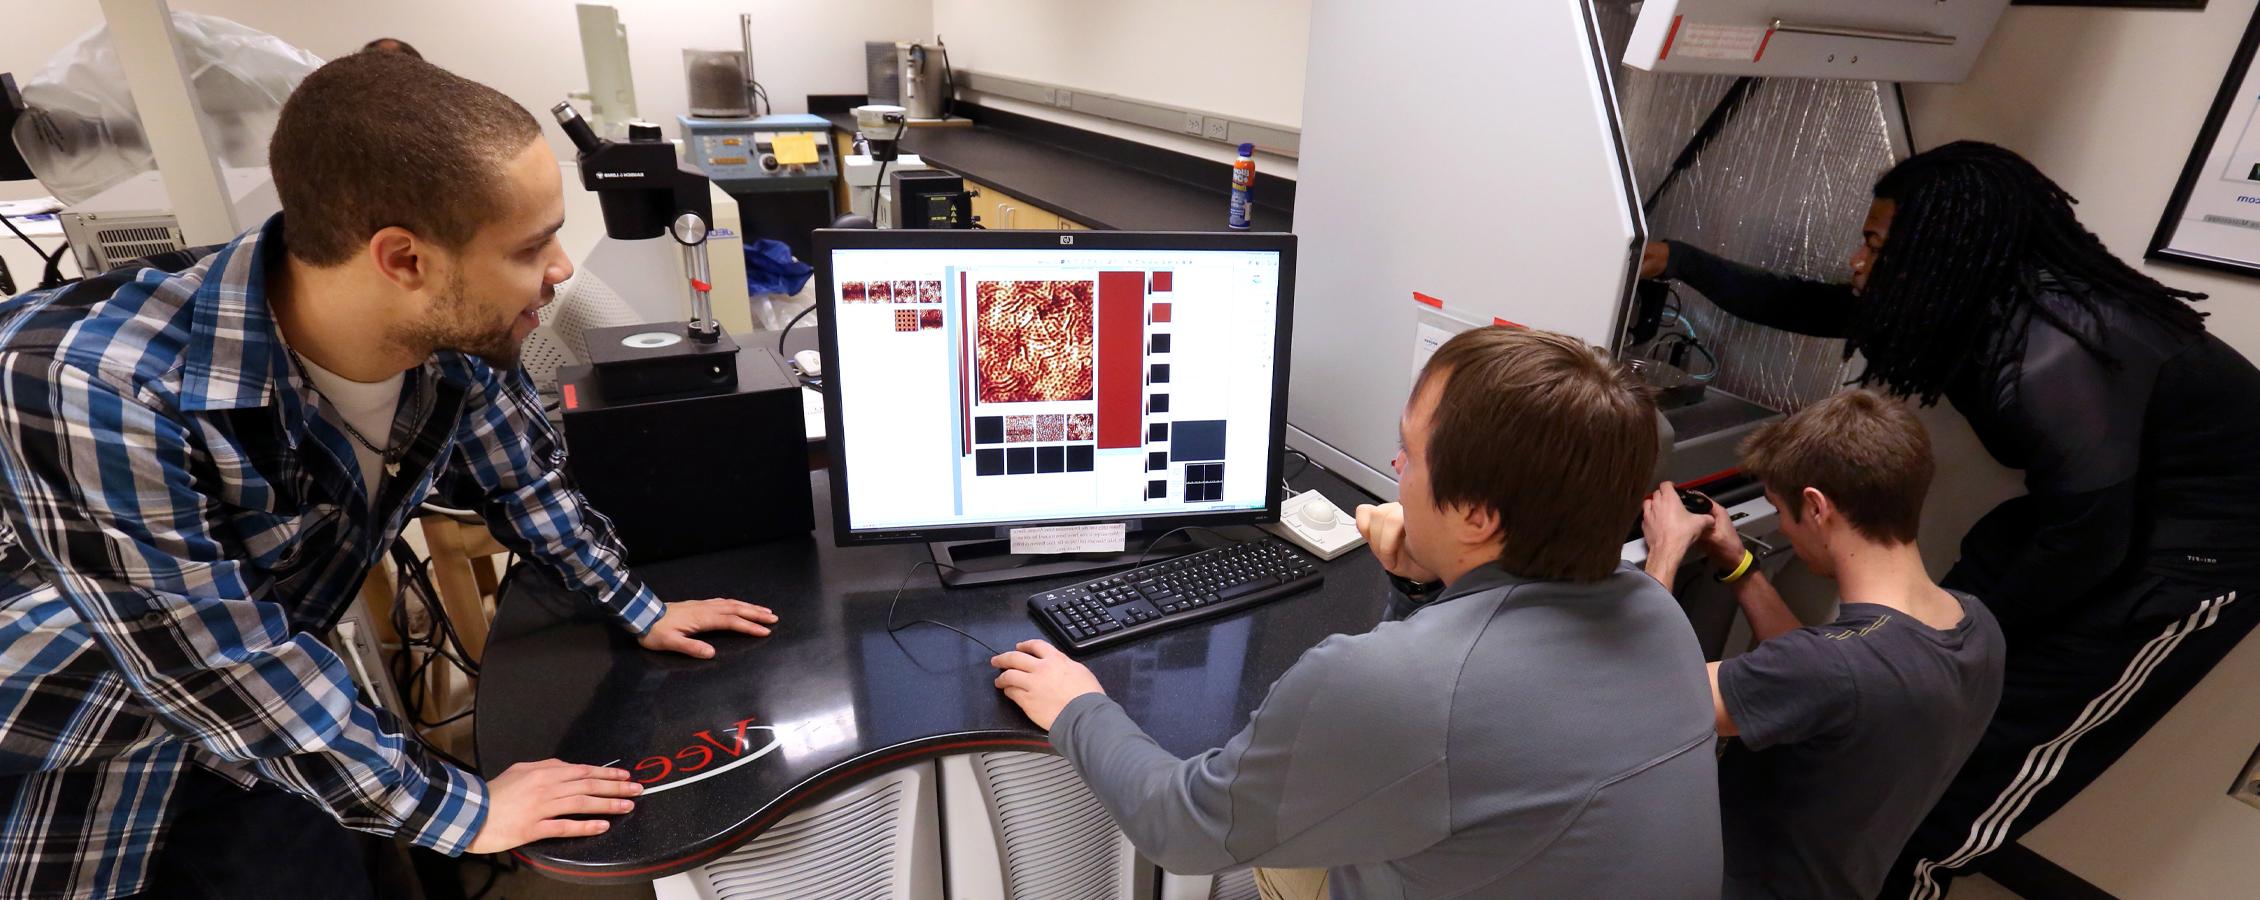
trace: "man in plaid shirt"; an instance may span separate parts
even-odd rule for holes
[[[0,897],[348,897],[370,895],[350,829],[397,836],[446,854],[499,852],[536,839],[599,834],[621,812],[637,792],[626,771],[550,760],[516,765],[490,782],[438,759],[394,718],[360,702],[343,663],[321,640],[435,483],[472,496],[503,543],[603,606],[647,648],[710,658],[716,650],[690,634],[721,629],[766,636],[774,614],[734,599],[662,603],[626,570],[611,528],[566,481],[563,451],[517,363],[518,345],[571,267],[554,237],[564,217],[558,165],[532,116],[501,94],[400,54],[353,54],[313,72],[285,104],[270,150],[284,213],[223,247],[153,258],[144,267],[0,302]]]

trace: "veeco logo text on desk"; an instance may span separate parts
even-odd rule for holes
[[[632,780],[645,786],[644,796],[694,783],[744,765],[774,752],[781,744],[777,730],[773,726],[755,725],[755,718],[749,717],[725,727],[723,738],[718,739],[711,728],[693,733],[689,742],[671,753],[647,756],[632,766]],[[754,751],[747,734],[754,731],[768,732],[769,738],[767,744]]]

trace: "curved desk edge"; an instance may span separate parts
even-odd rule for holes
[[[578,883],[597,884],[643,883],[693,869],[738,848],[796,810],[848,788],[880,770],[917,761],[964,753],[1006,750],[1054,752],[1047,737],[1005,732],[969,732],[935,737],[879,748],[820,771],[754,813],[747,822],[709,841],[702,842],[673,859],[654,863],[589,866],[539,854],[539,847],[549,841],[536,842],[510,851],[512,856],[549,876]]]

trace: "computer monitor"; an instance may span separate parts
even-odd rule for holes
[[[834,523],[839,544],[1004,539],[1014,527],[1120,522],[1148,538],[1179,527],[1276,521],[1290,341],[1295,238],[1287,234],[824,229],[814,233]]]

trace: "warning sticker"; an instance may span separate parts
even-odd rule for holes
[[[1757,61],[1771,30],[1763,26],[1737,26],[1705,24],[1680,21],[1675,23],[1660,58],[1674,57]]]

